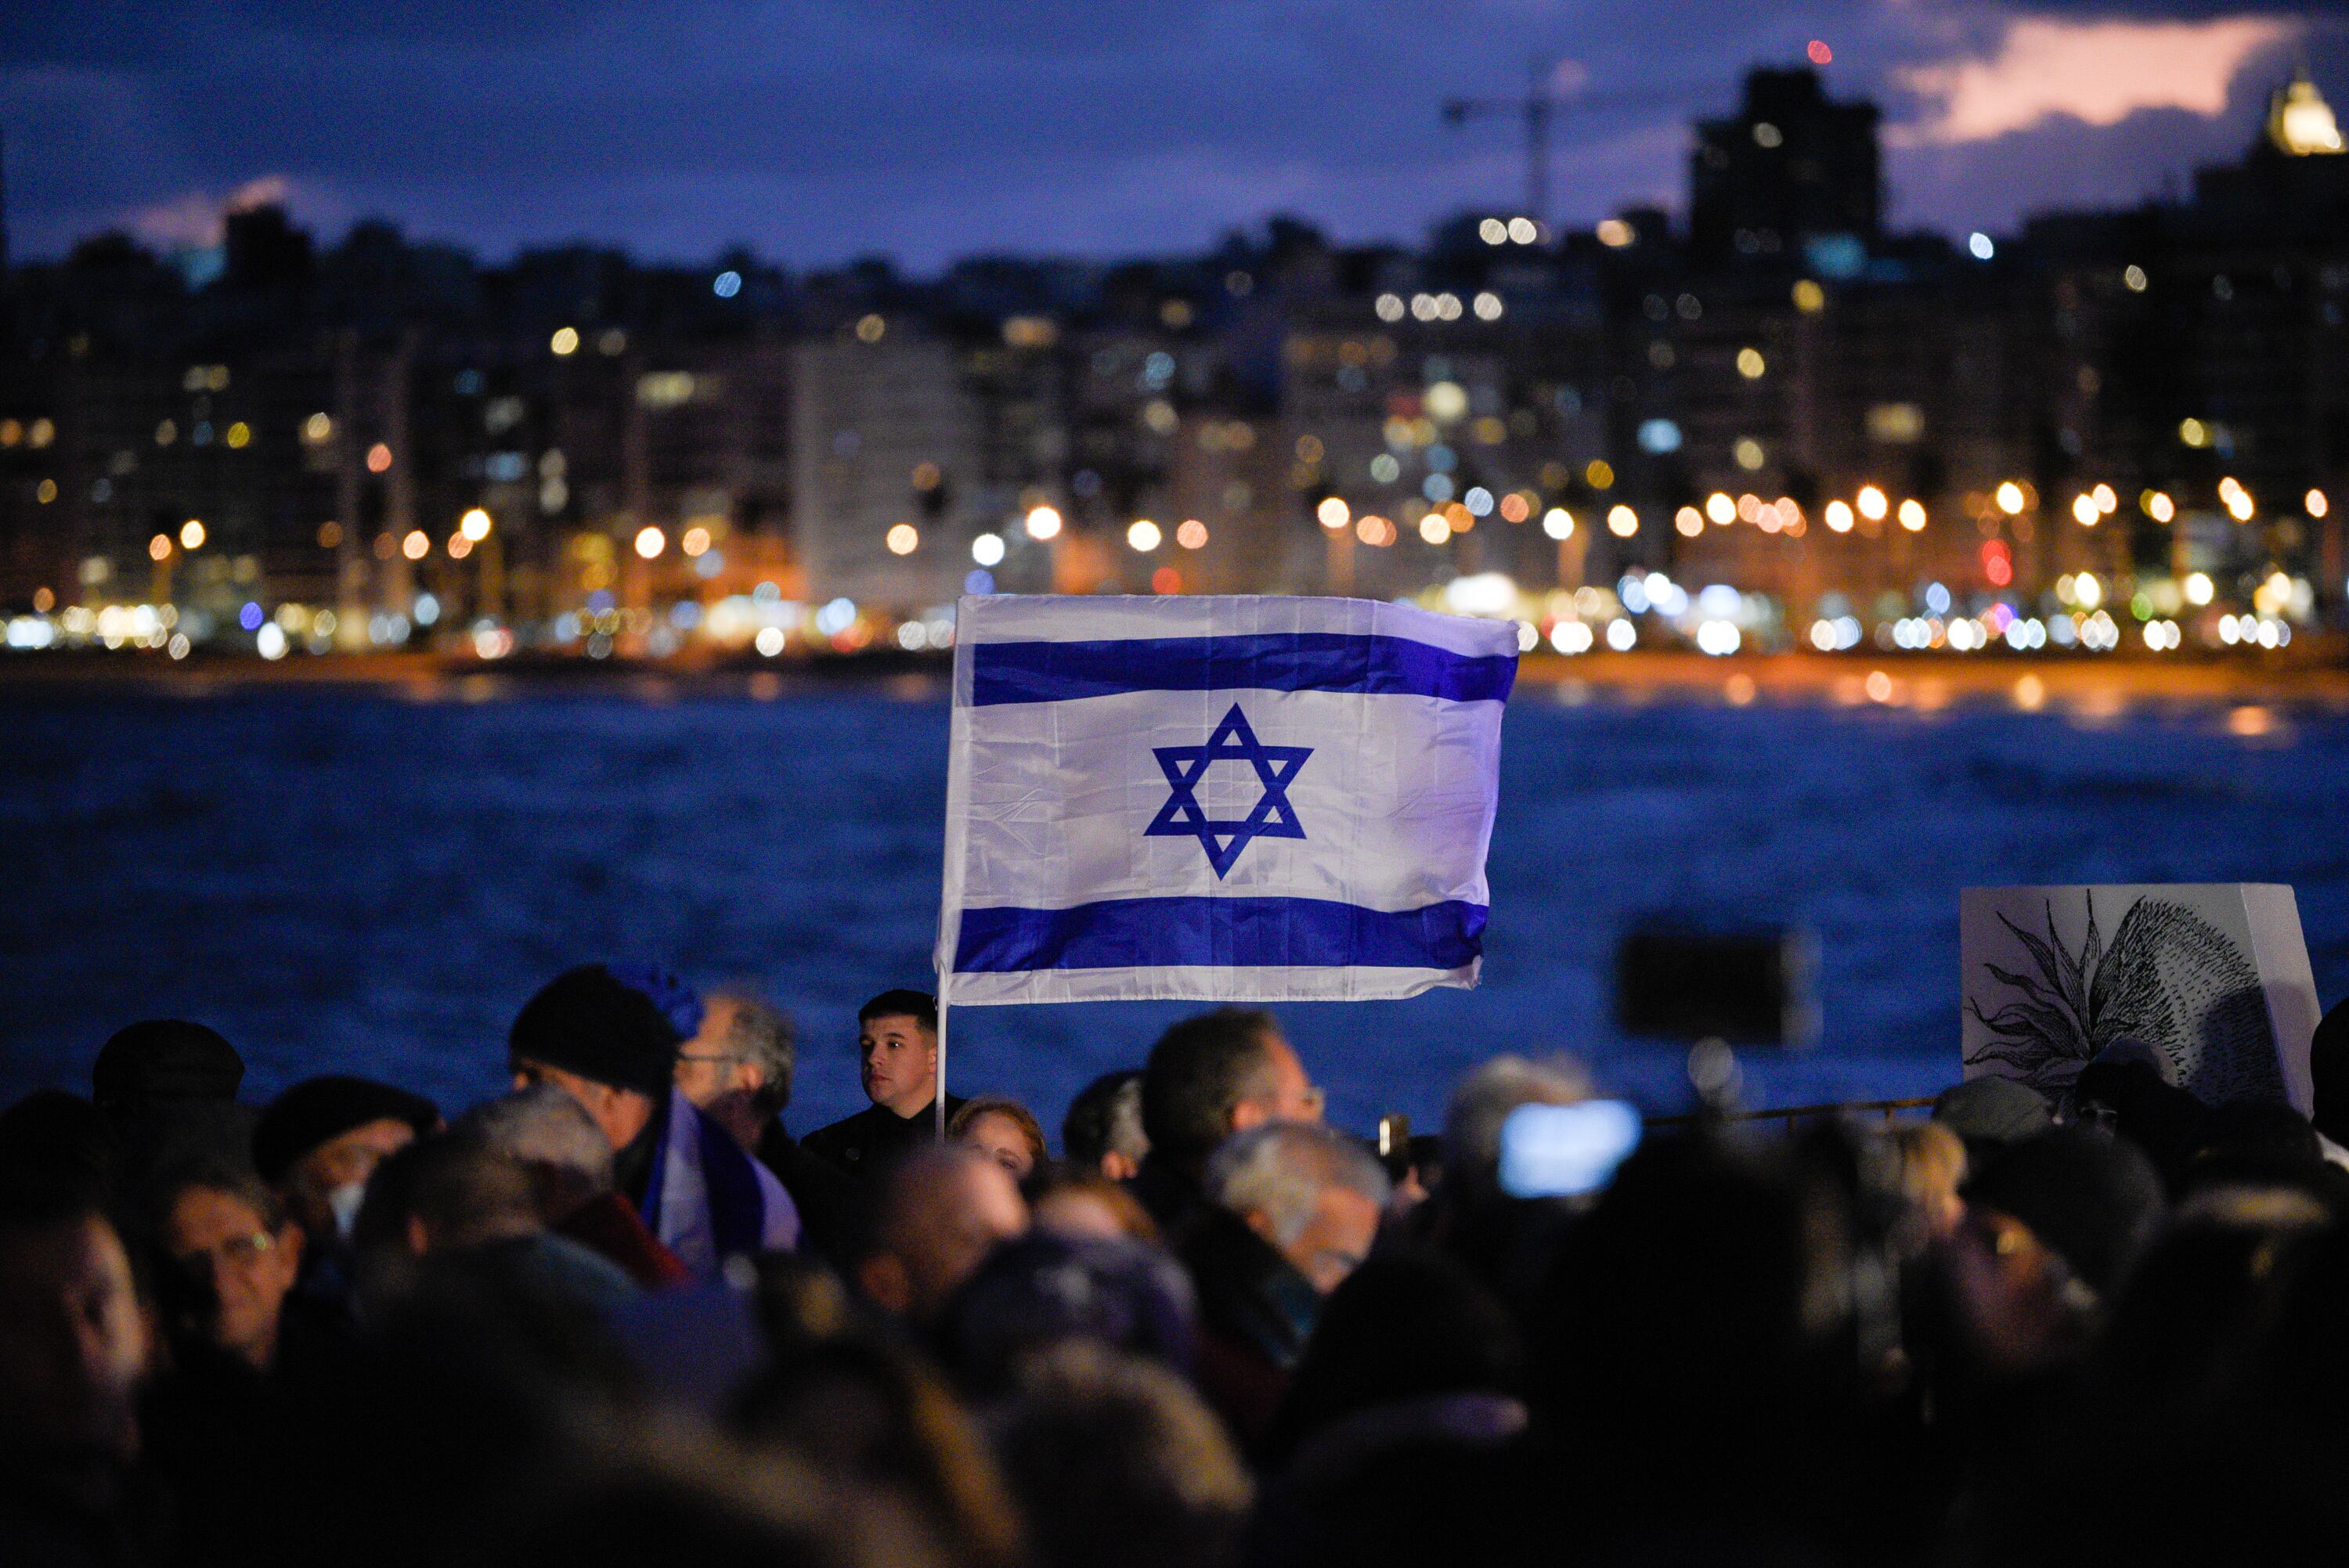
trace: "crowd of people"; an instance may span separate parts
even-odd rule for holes
[[[1100,1568],[1551,1563],[2201,1563],[2320,1551],[2349,1510],[2349,1009],[2318,1030],[2313,1119],[2278,1104],[2204,1105],[2168,1080],[2158,1053],[2117,1041],[2054,1097],[1995,1076],[1952,1086],[1925,1118],[1758,1130],[1719,1108],[1648,1134],[1588,1191],[1528,1191],[1507,1153],[1527,1108],[1586,1106],[1595,1089],[1576,1063],[1497,1055],[1456,1085],[1442,1136],[1370,1142],[1323,1125],[1321,1094],[1271,1014],[1226,1006],[1185,1019],[1066,1108],[1057,1158],[1030,1109],[993,1094],[935,1105],[937,1013],[928,995],[890,990],[859,1012],[863,1112],[796,1139],[785,1129],[796,1057],[789,1018],[749,991],[699,994],[657,969],[596,964],[560,975],[520,1007],[506,1042],[512,1091],[461,1110],[360,1077],[313,1077],[248,1107],[233,1043],[198,1023],[151,1020],[104,1041],[86,1095],[43,1089],[0,1112],[0,1564],[750,1564]]]

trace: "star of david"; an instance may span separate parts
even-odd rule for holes
[[[1268,747],[1259,742],[1237,702],[1221,720],[1204,746],[1153,748],[1172,790],[1167,801],[1144,831],[1145,836],[1197,837],[1220,881],[1247,844],[1256,838],[1306,839],[1306,834],[1285,791],[1314,748],[1304,747]],[[1220,760],[1247,762],[1255,769],[1263,792],[1246,820],[1210,820],[1195,795],[1211,763]]]

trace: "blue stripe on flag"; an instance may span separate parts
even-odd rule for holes
[[[1280,897],[1166,896],[1106,901],[1063,909],[974,908],[963,911],[954,972],[965,974],[1160,966],[1341,966],[1459,969],[1479,957],[1487,906],[1451,900],[1402,912],[1383,912],[1332,901]]]
[[[1467,655],[1399,636],[1327,632],[1085,641],[978,643],[973,645],[973,706],[1073,699],[1128,692],[1254,689],[1422,696],[1458,701],[1504,700],[1512,687],[1517,662],[1514,655]]]

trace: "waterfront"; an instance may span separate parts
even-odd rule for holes
[[[98,1040],[125,1018],[173,1012],[215,1023],[246,1050],[249,1099],[310,1070],[371,1068],[461,1104],[495,1086],[506,1020],[539,979],[587,956],[655,957],[702,982],[755,976],[792,1009],[804,1032],[794,1125],[810,1126],[854,1108],[850,1018],[865,994],[923,975],[935,913],[947,713],[934,676],[839,686],[766,675],[738,680],[622,679],[561,687],[466,677],[355,686],[267,682],[18,684],[0,693],[13,764],[0,782],[0,814],[17,873],[0,917],[0,1094],[83,1081]],[[1287,1008],[1289,1026],[1348,1125],[1398,1109],[1430,1126],[1462,1065],[1495,1050],[1578,1049],[1613,1084],[1661,1108],[1681,1097],[1675,1052],[1615,1037],[1609,989],[1614,938],[1630,918],[1658,910],[1795,923],[1817,938],[1822,1043],[1804,1056],[1748,1056],[1755,1100],[1924,1093],[1955,1075],[1956,890],[1979,882],[2262,880],[2294,883],[2322,995],[2349,989],[2349,716],[2336,700],[2149,699],[2127,683],[2083,687],[2050,666],[2037,712],[2014,706],[2023,667],[1932,691],[1930,669],[1903,670],[1891,703],[1849,699],[1858,666],[1783,686],[1770,661],[1757,686],[1570,680],[1525,688],[1507,717],[1485,985],[1400,1004]],[[1017,1092],[1053,1117],[1083,1078],[1139,1057],[1174,1005],[959,1010],[951,1031],[954,1083]]]

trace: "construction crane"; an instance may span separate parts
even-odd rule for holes
[[[1654,90],[1600,94],[1557,92],[1547,84],[1557,73],[1556,64],[1535,61],[1531,68],[1528,91],[1516,98],[1450,98],[1441,104],[1443,122],[1454,128],[1464,127],[1471,120],[1497,116],[1521,117],[1525,131],[1526,217],[1547,227],[1549,137],[1552,117],[1574,108],[1589,109],[1654,104],[1666,95]]]

